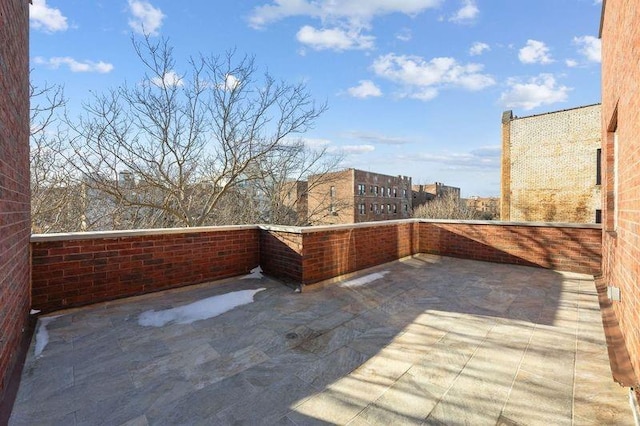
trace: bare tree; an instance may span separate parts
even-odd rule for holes
[[[31,105],[30,124],[30,155],[31,171],[30,175],[32,231],[39,233],[62,231],[79,228],[81,214],[79,193],[65,158],[64,132],[61,127],[60,117],[63,113],[66,106],[66,100],[62,87],[58,85],[46,85],[42,87],[37,87],[32,84],[30,88],[30,101]]]
[[[482,219],[480,212],[470,209],[458,198],[449,194],[445,194],[444,196],[436,198],[414,208],[413,213],[413,217],[418,218],[441,219],[472,220]]]
[[[114,210],[122,212],[120,222],[112,220],[112,227],[164,227],[209,225],[227,221],[224,217],[225,205],[235,203],[231,211],[248,211],[255,207],[242,196],[250,185],[265,177],[265,165],[283,165],[282,156],[304,156],[305,150],[290,150],[292,138],[309,130],[327,106],[315,104],[303,84],[290,84],[276,80],[267,73],[259,76],[253,57],[240,57],[233,51],[223,56],[200,56],[190,60],[187,72],[178,73],[172,50],[167,41],[154,42],[147,37],[133,42],[136,53],[147,71],[142,79],[132,84],[125,84],[104,94],[95,94],[84,106],[84,113],[77,121],[67,120],[72,136],[73,155],[70,159],[87,187],[96,194],[101,194],[109,200]],[[293,163],[305,160],[290,158]]]

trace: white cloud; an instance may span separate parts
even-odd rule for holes
[[[416,152],[409,155],[402,154],[398,156],[400,160],[424,163],[432,163],[437,165],[442,168],[450,170],[484,170],[499,169],[501,156],[501,146],[497,145],[491,145],[489,146],[483,146],[468,152],[451,152],[447,151],[437,152]]]
[[[129,0],[129,7],[132,17],[129,21],[130,28],[135,32],[141,34],[158,35],[160,27],[165,16],[161,10],[155,7],[147,1],[141,0]]]
[[[428,9],[438,7],[443,0],[343,0],[339,1],[331,0],[273,0],[271,3],[255,7],[249,18],[249,25],[255,28],[261,28],[269,24],[289,17],[304,16],[320,19],[324,22],[346,22],[355,27],[368,27],[372,19],[377,16],[398,13],[414,16]]]
[[[34,57],[34,64],[44,65],[50,68],[57,69],[64,65],[68,67],[71,72],[87,72],[108,73],[112,71],[114,67],[112,64],[101,61],[97,62],[89,61],[78,61],[70,57],[54,57],[47,59],[40,57]]]
[[[382,96],[381,89],[377,87],[373,81],[369,80],[360,80],[358,85],[347,89],[348,94],[354,97],[363,99],[369,97],[378,97]]]
[[[338,147],[335,147],[335,151],[345,154],[362,154],[374,151],[375,147],[372,145],[363,144],[365,145],[346,145]]]
[[[184,84],[183,78],[174,71],[172,70],[167,72],[161,77],[156,76],[151,79],[151,83],[156,86],[159,87],[183,86]]]
[[[402,145],[407,144],[412,142],[409,139],[400,137],[389,136],[377,133],[372,132],[368,132],[352,131],[353,132],[348,132],[345,136],[350,138],[363,140],[369,142],[377,144],[390,145]]]
[[[490,46],[486,43],[482,42],[476,42],[475,41],[469,50],[469,54],[472,56],[477,56],[482,54],[486,51],[490,51],[491,50]]]
[[[406,93],[400,96],[424,100],[430,100],[437,96],[440,88],[449,87],[459,87],[473,91],[480,90],[495,84],[495,80],[490,75],[482,73],[483,65],[474,63],[460,64],[453,58],[447,57],[434,58],[427,62],[422,57],[403,55],[387,54],[376,59],[372,66],[375,73],[407,88]]]
[[[571,67],[575,67],[579,65],[578,61],[577,61],[573,59],[566,59],[565,62],[566,66]]]
[[[29,16],[31,28],[43,30],[47,32],[64,31],[68,29],[67,18],[63,15],[59,9],[50,7],[46,4],[46,0],[34,0],[30,6]]]
[[[396,38],[401,41],[406,42],[410,41],[412,38],[412,33],[410,29],[408,28],[403,28],[396,34]]]
[[[449,21],[460,23],[467,23],[472,21],[479,15],[479,10],[475,1],[476,0],[464,0],[463,5],[454,15],[449,18]]]
[[[595,37],[587,35],[588,36],[574,37],[573,42],[575,45],[579,46],[579,51],[588,61],[595,62],[601,62],[601,40]]]
[[[526,82],[521,82],[515,79],[510,79],[507,83],[509,87],[508,91],[502,93],[501,97],[501,101],[506,107],[515,108],[521,108],[528,110],[541,106],[566,101],[568,93],[572,89],[566,86],[559,85],[552,74],[540,74],[539,76],[531,78]]]
[[[549,53],[549,48],[544,44],[546,43],[540,41],[529,39],[526,44],[526,46],[520,49],[518,57],[521,62],[529,64],[535,63],[546,64],[554,62]]]
[[[317,29],[311,26],[307,25],[298,30],[296,37],[299,42],[308,46],[316,50],[334,50],[338,51],[349,50],[368,50],[373,48],[375,37],[361,34],[359,31],[351,30],[345,30],[338,28]]]

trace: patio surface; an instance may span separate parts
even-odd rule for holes
[[[272,278],[233,279],[56,313],[57,317],[42,317],[30,348],[10,425],[43,425],[268,424],[291,425],[325,424],[570,425],[634,424],[626,390],[612,381],[593,277],[534,268],[423,255],[363,271],[343,281],[318,287],[306,287],[300,295]],[[163,326],[142,325],[145,311],[159,311],[182,306],[213,296],[260,288],[253,301],[218,316],[183,324],[171,322]]]

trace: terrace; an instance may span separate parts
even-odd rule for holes
[[[599,226],[407,220],[382,223],[309,228],[262,227],[258,226],[37,236],[32,237],[33,289],[32,305],[44,311],[29,349],[10,424],[358,424],[633,424],[627,392],[613,381],[600,307],[609,308],[598,294],[594,277],[599,273],[601,238]],[[249,271],[260,264],[266,275]]]

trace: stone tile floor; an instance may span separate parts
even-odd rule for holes
[[[32,342],[10,425],[75,425],[251,424],[304,425],[324,424],[569,425],[634,424],[626,391],[612,381],[593,277],[533,268],[423,255],[373,268],[336,283],[306,288],[299,294],[271,278],[233,279],[62,312],[38,320],[46,325]],[[178,307],[212,296],[265,287],[254,296],[255,301],[214,317],[185,324],[173,322],[162,327],[142,326],[138,323],[141,313]],[[42,350],[45,328],[49,339]]]

